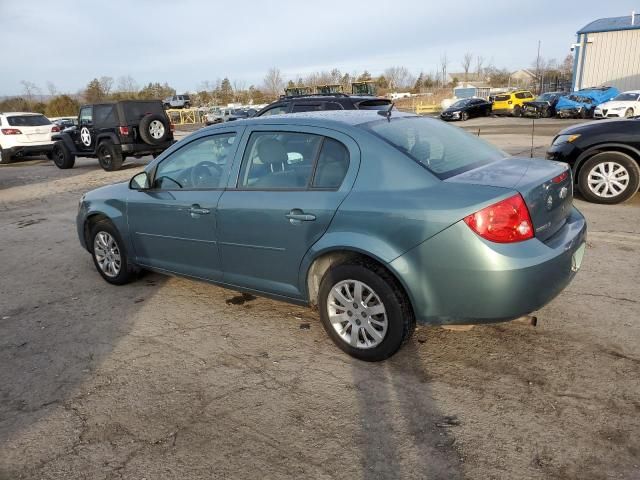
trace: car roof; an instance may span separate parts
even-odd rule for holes
[[[300,125],[324,127],[335,127],[354,126],[378,120],[385,120],[386,117],[374,110],[331,110],[329,111],[319,111],[284,114],[262,117],[254,117],[246,119],[238,120],[232,123],[239,125]],[[418,115],[392,110],[391,118],[418,117]],[[224,123],[206,127],[206,129],[214,129],[225,128],[230,125]]]
[[[354,101],[375,100],[385,100],[390,102],[390,100],[385,98],[371,95],[359,95],[337,94],[311,94],[307,95],[300,95],[284,96],[272,103],[277,103],[291,101],[339,101],[350,100]]]
[[[22,116],[30,116],[28,115],[35,116],[40,115],[42,116],[43,114],[35,112],[0,112],[0,115],[11,116],[21,115]]]

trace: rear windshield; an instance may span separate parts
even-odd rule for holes
[[[154,102],[127,102],[123,104],[123,107],[127,122],[132,123],[136,123],[140,121],[142,117],[148,114],[157,114],[165,117],[164,109],[161,102]]]
[[[391,101],[386,99],[377,99],[375,100],[367,100],[359,103],[358,108],[362,110],[384,110],[389,108]]]
[[[7,117],[8,125],[13,126],[19,126],[26,127],[37,126],[50,125],[51,123],[49,119],[42,115],[24,115],[20,116],[11,116]]]
[[[506,157],[506,154],[478,138],[457,127],[449,125],[439,120],[419,117],[404,117],[388,120],[380,120],[361,125],[392,145],[442,179],[450,177]]]
[[[510,95],[497,95],[495,98],[496,101],[506,101],[510,99],[511,98]]]

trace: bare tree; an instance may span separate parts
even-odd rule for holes
[[[54,83],[50,81],[47,81],[46,86],[50,96],[53,97],[55,97],[56,96],[58,92],[56,87]]]
[[[464,71],[464,81],[467,82],[468,80],[468,76],[469,72],[473,59],[473,54],[472,52],[468,52],[464,54],[463,59],[461,63],[462,66]]]
[[[127,76],[122,76],[118,78],[117,90],[120,92],[130,94],[137,93],[139,89],[137,83],[131,75],[125,75]]]
[[[449,62],[448,57],[446,52],[440,56],[440,68],[442,83],[442,87],[444,87],[446,83],[447,77],[447,69]]]
[[[402,66],[396,66],[385,69],[383,74],[388,84],[388,88],[391,90],[395,90],[409,88],[411,87],[413,82],[413,78],[407,68]]]
[[[38,86],[34,83],[23,79],[20,83],[22,84],[24,94],[29,104],[33,104],[34,96],[40,94],[40,90]]]
[[[481,56],[479,54],[476,58],[476,74],[479,80],[482,76],[483,74],[483,67],[485,59]]]
[[[269,69],[264,79],[264,86],[266,93],[275,98],[282,93],[284,86],[284,82],[281,75],[280,70],[274,67]]]
[[[107,96],[110,94],[113,84],[113,78],[108,76],[101,76],[99,80],[100,85],[105,96]]]

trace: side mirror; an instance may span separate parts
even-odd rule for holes
[[[129,188],[133,190],[146,190],[150,188],[149,179],[148,173],[144,171],[139,173],[132,177],[129,183]]]

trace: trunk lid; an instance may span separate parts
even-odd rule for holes
[[[534,228],[536,238],[544,242],[563,227],[571,211],[573,196],[573,185],[571,171],[565,163],[536,159],[512,157],[492,163],[447,179],[446,182],[473,184],[507,188],[520,192],[528,208]]]

